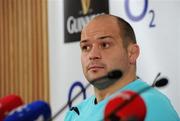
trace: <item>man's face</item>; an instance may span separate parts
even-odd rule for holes
[[[118,27],[117,23],[115,19],[109,18],[105,18],[103,19],[99,18],[99,19],[91,21],[83,30],[81,34],[81,39],[80,43],[81,51],[81,61],[84,74],[87,80],[90,81],[97,78],[105,75],[109,72],[113,70],[118,69],[125,73],[128,71],[129,67],[129,63],[128,54],[127,50],[123,47],[122,38],[119,33],[121,32]]]

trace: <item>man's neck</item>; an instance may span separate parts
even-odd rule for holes
[[[118,90],[122,88],[136,79],[136,77],[132,77],[134,78],[131,78],[127,79],[129,78],[123,79],[123,78],[119,80],[115,83],[109,87],[105,89],[101,90],[100,90],[96,88],[94,88],[96,98],[97,102],[97,103],[101,101],[107,97],[114,93]]]

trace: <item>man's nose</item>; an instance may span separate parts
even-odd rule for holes
[[[89,54],[89,59],[92,60],[101,59],[101,52],[100,48],[97,47],[99,46],[96,46],[92,47],[92,48]]]

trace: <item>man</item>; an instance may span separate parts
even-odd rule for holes
[[[93,85],[94,87],[95,96],[90,97],[77,106],[76,110],[79,111],[71,110],[66,115],[65,121],[99,121],[104,119],[103,113],[104,109],[109,100],[121,92],[125,90],[131,90],[137,92],[142,89],[149,86],[136,77],[136,61],[139,55],[140,51],[138,44],[137,46],[135,35],[133,30],[129,23],[128,23],[121,18],[111,15],[104,14],[96,17],[87,24],[83,29],[81,35],[80,45],[81,49],[81,61],[84,74],[87,80],[90,81],[96,79],[105,75],[113,70],[121,70],[123,75],[118,81],[109,85],[104,88],[100,88],[95,84]],[[156,89],[152,88],[146,92],[141,95],[146,105],[147,111],[145,121],[179,121],[180,119],[167,98]]]

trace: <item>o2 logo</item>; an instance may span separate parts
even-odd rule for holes
[[[73,107],[72,106],[72,102],[74,102],[71,100],[75,97],[74,96],[72,97],[72,95],[73,91],[77,89],[78,88],[80,88],[82,92],[83,96],[83,99],[86,99],[86,90],[81,82],[77,81],[75,82],[74,82],[70,88],[68,95],[68,100],[69,108]]]
[[[130,8],[129,4],[130,0],[125,0],[125,11],[129,19],[135,22],[142,20],[145,16],[147,12],[148,8],[148,0],[144,0],[144,4],[142,12],[138,15],[133,15]],[[151,19],[149,23],[149,27],[151,28],[156,26],[154,22],[155,18],[155,11],[151,9],[150,11],[149,9],[149,14],[151,15]]]

